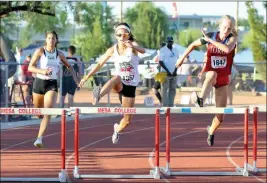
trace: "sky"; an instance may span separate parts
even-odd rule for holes
[[[209,15],[220,16],[228,14],[236,18],[236,14],[237,2],[176,2],[178,11],[178,14],[183,15],[191,15],[195,14],[200,15]],[[153,2],[156,6],[161,8],[165,10],[166,13],[171,15],[172,13],[172,2]],[[247,10],[245,3],[246,2],[239,2],[239,12],[238,17],[241,18],[246,18],[248,17]],[[266,23],[266,11],[264,7],[262,2],[254,2],[254,6],[258,11],[260,15],[264,16]],[[121,3],[119,2],[106,2],[109,6],[113,7],[113,13],[118,16],[120,16],[120,7]],[[133,7],[134,6],[136,2],[123,2],[123,12],[124,12],[129,8]]]

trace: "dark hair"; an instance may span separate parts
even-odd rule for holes
[[[160,44],[160,48],[164,47],[165,45],[166,47],[166,43],[164,42],[163,42]]]
[[[56,42],[55,47],[57,47],[57,45],[59,42],[58,36],[56,32],[54,31],[48,31],[48,33],[47,31],[45,36],[47,39],[48,34],[53,34],[56,38],[57,41]],[[46,46],[46,41],[45,44]]]
[[[121,22],[123,23],[119,23],[116,27],[116,28],[121,25],[123,25],[127,27],[131,30],[130,26],[125,22]],[[134,37],[133,36],[131,31],[129,34],[129,40],[131,41],[135,41]]]
[[[72,45],[70,45],[68,49],[68,52],[69,50],[71,54],[75,54],[76,52],[76,47]]]

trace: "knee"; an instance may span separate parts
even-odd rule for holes
[[[117,75],[115,76],[113,76],[112,79],[113,81],[117,82],[121,81],[121,77]]]

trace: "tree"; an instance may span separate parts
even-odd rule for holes
[[[145,47],[153,49],[158,49],[161,42],[165,40],[168,33],[168,18],[165,12],[158,8],[151,2],[140,2],[135,4],[134,8],[127,9],[125,16],[126,22],[129,23],[132,28],[132,31],[134,36],[138,43]]]
[[[111,11],[112,9],[108,6],[104,8],[100,2],[93,3],[89,3],[77,2],[74,7],[75,21],[80,25],[84,27],[84,31],[75,37],[75,38],[72,42],[79,48],[81,49],[81,54],[87,61],[91,58],[95,58],[104,53],[105,50],[112,45],[112,40],[111,35],[114,31],[113,28],[115,24]]]
[[[54,5],[58,3],[57,2],[53,2],[37,1],[28,1],[30,2],[24,1],[1,1],[0,4],[0,18],[3,18],[9,15],[10,13],[15,12],[21,11],[30,12],[34,12],[40,14],[52,16],[55,16],[55,12]]]
[[[188,30],[180,31],[179,30],[177,41],[181,46],[188,47],[192,42],[201,37],[202,37],[202,34],[200,30],[198,29],[186,29]],[[205,51],[206,49],[206,47],[205,46],[201,46],[203,47],[195,48],[197,50],[201,50]]]
[[[88,61],[91,58],[95,58],[101,54],[104,53],[107,48],[107,46],[104,38],[103,31],[100,20],[100,17],[96,17],[96,19],[94,23],[92,25],[92,31],[88,31],[84,33],[77,36],[73,42],[78,47],[81,49],[81,54],[84,58],[84,59]]]
[[[266,31],[267,28],[266,23],[264,23],[263,17],[258,15],[258,10],[253,7],[253,3],[251,2],[246,2],[247,9],[248,13],[248,19],[251,30],[252,38],[251,43],[254,61],[255,63],[265,61],[265,65],[260,64],[256,64],[256,70],[258,71],[258,75],[262,80],[266,81],[266,43],[267,45],[266,36],[267,36]],[[266,4],[264,4],[264,5],[266,9]]]

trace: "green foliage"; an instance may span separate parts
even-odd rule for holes
[[[81,54],[87,61],[91,58],[95,58],[104,53],[107,48],[112,44],[111,34],[113,33],[113,27],[115,24],[112,13],[111,14],[111,9],[108,5],[105,9],[100,2],[92,3],[77,2],[73,8],[74,12],[75,21],[80,25],[85,26],[84,31],[80,33],[72,41],[73,45],[74,44],[81,50]]]
[[[186,29],[188,30],[180,31],[179,30],[178,37],[176,40],[176,42],[180,44],[182,46],[187,47],[193,42],[197,39],[203,36],[202,35],[202,34],[200,30],[198,29]],[[206,47],[204,46],[200,47],[194,49],[198,50],[202,50],[205,51],[206,49]]]
[[[251,35],[252,33],[251,40],[251,47],[253,54],[254,61],[257,63],[258,62],[266,61],[266,43],[267,45],[266,36],[266,25],[264,22],[263,17],[259,16],[258,13],[257,9],[254,8],[252,2],[246,2],[247,9],[248,13],[248,19],[251,30]],[[266,64],[262,65],[263,64],[256,64],[256,69],[258,73],[261,78],[262,79],[266,81]]]
[[[85,33],[78,35],[73,42],[76,46],[80,48],[81,52],[81,54],[87,62],[90,58],[94,58],[105,52],[106,48],[107,50],[106,42],[104,37],[103,30],[102,25],[101,27],[100,17],[96,17],[96,20],[93,22],[92,27],[92,32],[88,31]]]
[[[158,8],[151,2],[138,2],[140,3],[136,3],[134,7],[126,10],[125,17],[127,23],[132,27],[132,31],[134,36],[138,43],[147,48],[156,49],[158,49],[161,42],[165,41],[166,38],[168,33],[168,18],[165,12]]]

